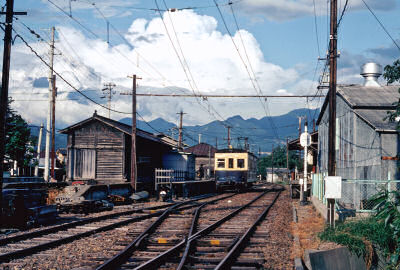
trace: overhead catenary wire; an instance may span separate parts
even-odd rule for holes
[[[229,125],[223,124],[226,127],[230,125],[216,110],[210,103],[206,100],[210,108],[205,107],[203,103],[202,105],[200,98],[203,96],[195,91],[199,92],[196,84],[186,60],[176,32],[171,17],[169,17],[171,22],[177,43],[180,49],[181,55],[179,54],[178,50],[175,45],[169,32],[163,17],[160,10],[157,11],[159,15],[164,27],[168,37],[174,50],[174,51],[178,58],[182,68],[189,83],[190,88],[195,96],[197,96],[196,100],[200,106],[202,106],[205,110],[207,112],[211,115],[216,119],[218,118],[210,111],[211,107],[217,115],[222,119],[223,123],[225,122]],[[159,6],[157,0],[155,0],[156,7],[159,9]],[[167,10],[168,8],[165,1],[163,1]]]
[[[384,31],[392,41],[397,48],[399,50],[400,50],[400,46],[399,45],[392,36],[386,28],[381,21],[376,15],[373,11],[365,1],[366,0],[362,0],[362,1],[369,11],[373,16],[379,24]]]
[[[78,89],[74,86],[68,81],[59,73],[55,70],[53,68],[53,71],[55,74],[56,75],[70,87],[88,100],[97,105],[105,109],[108,109],[108,107],[101,104],[97,102],[93,99],[84,94],[83,92]],[[13,30],[16,34],[16,38],[17,36],[31,51],[33,53],[39,58],[42,63],[43,63],[48,67],[50,67],[50,65],[34,50],[32,46],[31,47],[27,41],[26,43],[26,40],[13,29]],[[113,109],[111,109],[111,111],[122,114],[131,114],[131,112],[124,112]]]
[[[257,79],[251,65],[251,63],[248,57],[246,49],[244,45],[238,24],[233,10],[232,5],[230,5],[231,9],[235,22],[238,32],[240,38],[242,43],[243,48],[245,52],[245,55],[247,58],[250,69],[249,71],[249,69],[241,54],[237,45],[233,38],[233,36],[228,27],[224,17],[220,8],[216,0],[214,0],[214,3],[220,15],[226,30],[227,31],[234,46],[245,68],[250,80],[253,87],[257,94],[260,95],[262,94],[262,90],[259,86]],[[267,102],[263,103],[262,99],[260,97],[260,101],[265,113],[268,118],[272,127],[274,124],[272,120],[269,116],[270,115],[268,107]],[[274,132],[277,139],[279,140],[279,137],[276,129],[273,129]]]

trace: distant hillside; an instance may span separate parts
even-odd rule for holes
[[[58,134],[60,133],[56,132],[55,137],[55,148],[57,149],[62,148],[66,148],[67,144],[67,135],[63,134]],[[40,128],[39,126],[30,126],[31,132],[31,136],[37,137],[35,138],[38,139]],[[45,148],[46,137],[45,128],[43,130],[41,145],[41,149],[44,150]],[[35,147],[37,146],[36,144]]]
[[[267,152],[271,151],[273,145],[277,145],[286,143],[286,137],[295,138],[298,136],[298,117],[306,115],[309,119],[316,118],[319,114],[319,109],[312,110],[306,109],[297,109],[283,115],[278,116],[266,117],[259,119],[251,118],[246,120],[238,115],[229,118],[224,122],[232,127],[231,135],[233,147],[237,147],[244,144],[244,140],[237,137],[248,137],[252,152],[258,152],[260,147],[261,152]],[[201,141],[214,145],[217,143],[219,148],[226,147],[227,130],[221,121],[214,121],[204,125],[188,126],[184,126],[184,139],[186,144],[193,145],[198,143],[199,135],[201,133]],[[166,121],[161,118],[150,121],[148,126],[145,122],[138,120],[137,122],[138,128],[152,133],[156,132],[150,126],[170,136],[172,135],[175,139],[178,137],[175,124]],[[124,118],[119,121],[131,125],[131,118]],[[312,123],[310,123],[309,130],[312,130]]]

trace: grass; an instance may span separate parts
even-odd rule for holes
[[[363,256],[368,266],[370,266],[374,255],[374,249],[378,249],[385,257],[392,253],[395,243],[392,237],[392,232],[390,228],[385,226],[384,222],[379,221],[373,217],[369,218],[355,221],[350,221],[338,224],[335,229],[327,227],[323,232],[319,234],[319,238],[323,241],[328,241],[337,243],[344,246],[348,247],[350,251],[358,256]]]

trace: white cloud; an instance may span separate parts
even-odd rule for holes
[[[64,53],[55,57],[55,69],[78,89],[89,90],[98,90],[84,92],[105,105],[105,100],[100,99],[100,90],[106,82],[113,82],[117,84],[116,90],[125,91],[130,90],[132,82],[127,76],[134,73],[141,77],[138,92],[165,93],[191,93],[185,74],[171,45],[160,18],[155,18],[149,21],[142,19],[135,19],[125,36],[132,46],[124,44],[111,47],[103,40],[89,39],[76,29],[60,26],[56,30],[61,33],[56,47]],[[257,94],[252,86],[245,68],[240,59],[229,36],[217,31],[217,21],[211,16],[197,14],[189,10],[171,13],[178,38],[187,61],[200,93],[229,94]],[[207,102],[190,98],[181,99],[169,98],[152,98],[138,97],[138,110],[148,120],[160,117],[174,122],[177,117],[175,113],[182,109],[188,113],[185,119],[188,124],[204,123],[219,118],[215,112],[208,114],[208,110],[213,111],[209,104],[215,107],[222,118],[238,114],[246,118],[266,116],[258,99],[246,100],[230,99],[211,99]],[[266,60],[258,43],[252,34],[245,30],[240,30],[253,69],[263,94],[275,94],[279,93],[292,94],[305,85],[310,86],[310,82],[300,78],[296,68],[285,69]],[[13,47],[12,78],[11,93],[24,90],[28,99],[46,99],[46,92],[45,88],[33,88],[33,80],[48,76],[48,68],[35,58],[23,44],[18,44]],[[107,115],[106,111],[81,98],[77,101],[60,101],[72,96],[61,91],[74,91],[60,79],[56,79],[59,92],[56,115],[58,123],[64,126],[89,117],[96,108],[102,115]],[[16,102],[13,106],[27,118],[36,123],[45,119],[47,107],[46,102]],[[269,109],[273,115],[281,114],[295,108],[304,107],[304,102],[290,103],[279,102],[275,107],[273,102]],[[113,108],[119,111],[130,112],[130,96],[121,96],[117,93],[113,98]],[[34,44],[34,48],[47,59],[48,48],[42,44]],[[244,59],[246,58],[237,31],[233,37]],[[165,21],[176,46],[177,44],[169,18],[165,16]],[[118,119],[126,116],[113,113],[113,117]],[[72,95],[76,99],[80,95]]]

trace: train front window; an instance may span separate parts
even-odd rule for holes
[[[229,158],[228,161],[228,167],[230,168],[234,168],[234,159],[233,158]]]
[[[218,159],[217,162],[217,167],[220,168],[225,168],[225,159]]]
[[[237,168],[245,168],[245,164],[244,159],[237,159]]]

